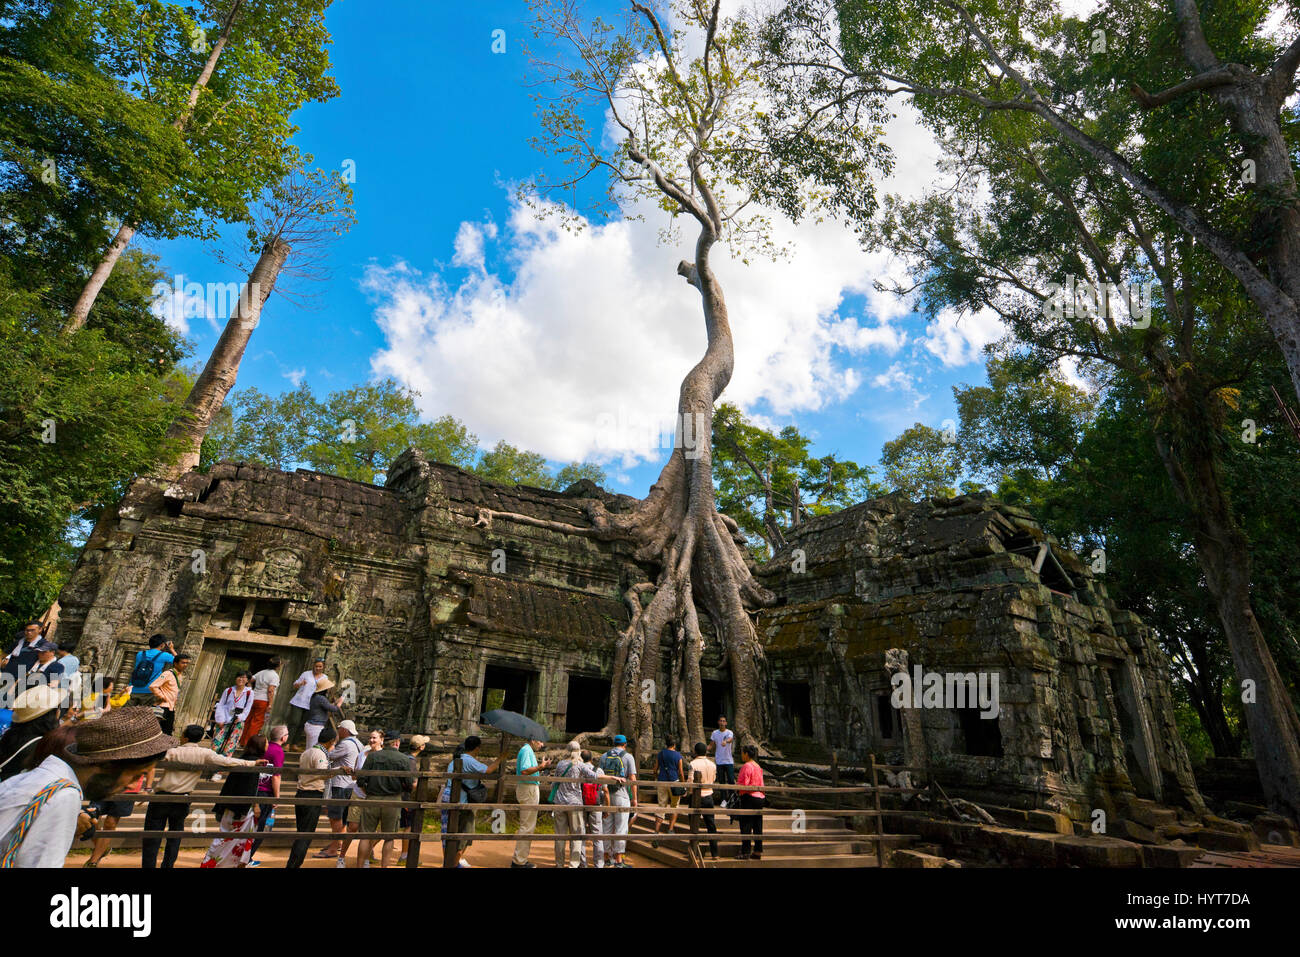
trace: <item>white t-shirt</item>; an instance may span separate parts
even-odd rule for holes
[[[30,826],[16,856],[15,866],[22,868],[61,868],[74,839],[83,794],[72,768],[58,757],[51,755],[31,771],[15,775],[0,785],[0,835],[7,835],[17,823],[28,803],[46,786],[60,780],[69,782],[74,786],[63,788],[49,798]]]
[[[317,679],[311,670],[303,672],[298,680],[306,679],[304,684],[297,689],[291,700],[292,705],[305,710],[309,708],[311,696],[315,693]]]
[[[254,701],[268,701],[268,688],[278,688],[281,681],[278,671],[268,668],[254,674]]]
[[[729,729],[725,731],[715,730],[710,734],[710,739],[715,745],[715,764],[734,764],[733,752],[734,738],[734,733]]]

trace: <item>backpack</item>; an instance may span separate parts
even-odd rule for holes
[[[595,806],[599,804],[598,787],[600,786],[595,782],[584,782],[581,784],[582,794],[582,801],[585,806]]]
[[[621,777],[625,776],[626,770],[623,759],[623,753],[616,749],[611,749],[599,758],[599,769],[604,775]],[[621,783],[612,782],[607,786],[613,791],[624,787]]]
[[[148,657],[149,652],[145,651],[139,652],[130,677],[130,684],[132,688],[148,686],[153,678],[154,666],[160,653],[158,649],[153,649],[154,653],[152,658]]]

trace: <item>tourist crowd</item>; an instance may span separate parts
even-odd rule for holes
[[[31,622],[0,666],[0,681],[12,707],[0,710],[0,866],[60,866],[76,840],[91,842],[86,867],[97,867],[111,848],[110,833],[146,799],[144,831],[169,835],[141,839],[141,867],[174,868],[198,784],[206,773],[222,786],[212,812],[220,832],[205,852],[200,867],[255,867],[262,835],[274,828],[287,750],[300,744],[295,797],[316,799],[293,804],[294,831],[314,835],[324,813],[331,839],[312,856],[345,868],[355,840],[357,867],[388,866],[407,859],[412,810],[399,802],[415,792],[419,759],[430,738],[414,733],[404,744],[399,731],[370,731],[364,743],[354,721],[344,717],[342,697],[319,658],[293,682],[287,722],[262,731],[280,685],[281,660],[273,656],[258,673],[236,672],[214,701],[208,725],[189,724],[174,738],[175,712],[190,659],[159,634],[134,658],[128,689],[115,697],[112,682],[97,676],[85,695],[76,658],[41,636],[41,623]],[[543,740],[526,741],[515,756],[518,829],[510,866],[527,868],[542,803],[552,807],[556,867],[626,868],[629,825],[638,808],[638,766],[624,735],[616,735],[611,748],[597,755],[572,741],[555,760],[541,755]],[[688,760],[671,736],[649,762],[656,797],[655,834],[673,830],[688,781],[699,782],[697,807],[756,810],[766,806],[756,748],[745,745],[737,773],[735,736],[722,715],[708,743],[694,743]],[[443,846],[464,868],[477,826],[475,806],[489,799],[485,777],[498,771],[502,755],[486,764],[478,758],[482,740],[471,735],[454,751],[438,801],[457,806],[441,812]],[[738,815],[743,835],[739,858],[762,858],[762,815]],[[314,838],[294,840],[285,866],[301,868]],[[700,814],[705,830],[716,835],[714,813]],[[353,839],[358,832],[393,834],[385,840]],[[737,784],[737,790],[722,791],[715,805],[715,784]],[[707,843],[714,860],[718,859],[717,839]]]

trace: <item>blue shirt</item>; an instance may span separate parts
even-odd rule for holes
[[[519,749],[517,756],[516,773],[523,775],[527,770],[538,767],[538,763],[535,753],[528,742]],[[529,775],[527,779],[516,783],[516,787],[532,785],[536,785],[539,775]]]
[[[133,662],[138,665],[142,658],[153,664],[153,670],[148,680],[141,685],[133,685],[130,691],[134,694],[150,694],[149,686],[174,659],[173,655],[160,649],[149,649],[151,650],[138,652]]]
[[[463,762],[463,772],[486,772],[488,767],[469,754],[463,754],[460,758],[454,759],[447,767],[447,774],[457,773],[457,762]],[[462,788],[459,803],[468,803],[468,797],[465,792],[465,788],[473,788],[479,784],[480,780],[476,778],[461,778],[461,784]],[[448,779],[440,797],[440,802],[445,803],[450,801],[452,782]]]
[[[656,780],[675,782],[679,780],[679,763],[683,760],[681,754],[674,749],[665,748],[658,753],[657,758],[658,771]]]

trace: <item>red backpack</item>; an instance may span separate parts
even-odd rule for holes
[[[584,806],[597,806],[599,803],[598,786],[597,782],[584,782],[581,784],[582,794],[582,798]]]

